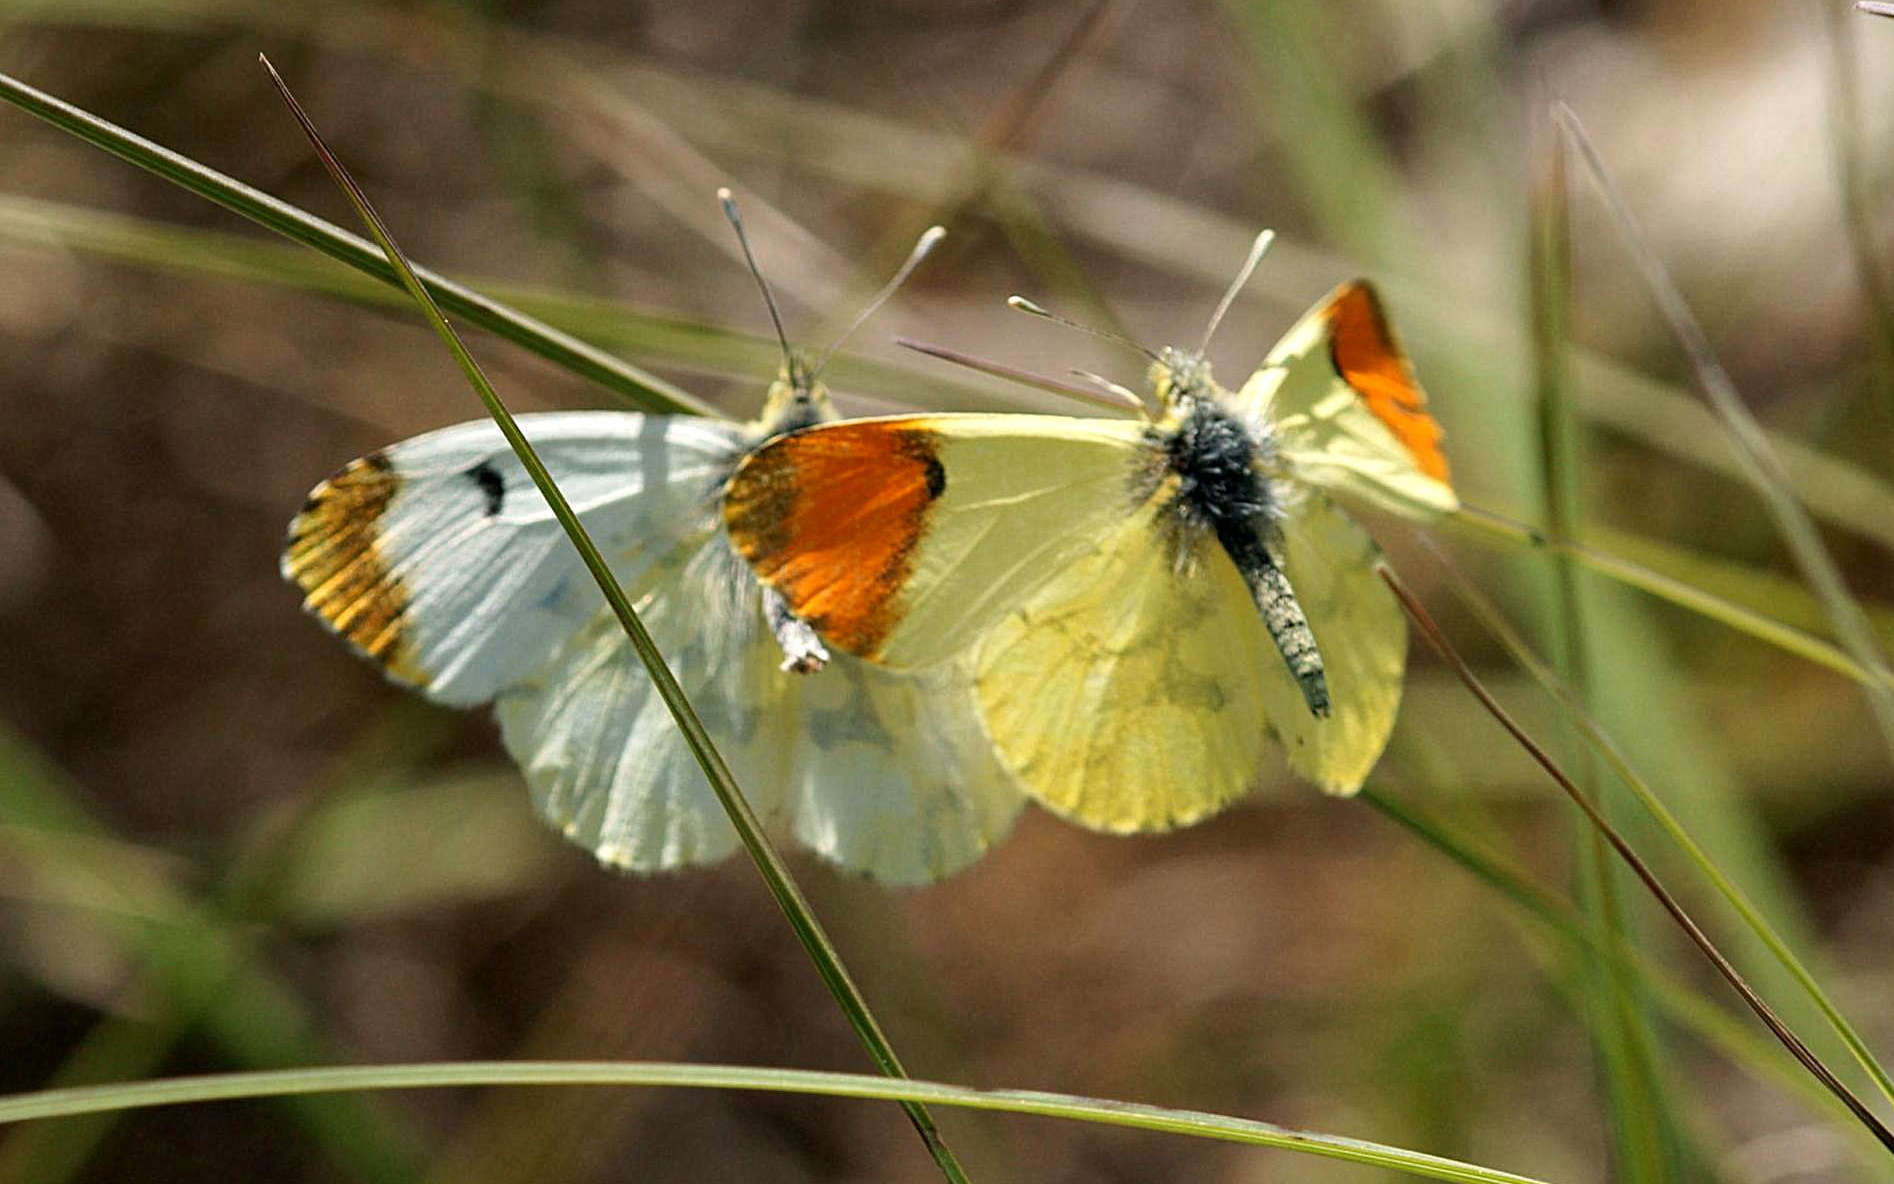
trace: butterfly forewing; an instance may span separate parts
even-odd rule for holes
[[[1148,462],[1142,424],[1018,415],[943,415],[845,422],[787,436],[762,448],[739,469],[724,506],[732,543],[764,581],[784,594],[795,613],[814,625],[832,644],[895,669],[926,668],[954,657],[1136,506],[1138,473]]]
[[[1458,506],[1441,446],[1442,431],[1426,410],[1426,398],[1388,325],[1372,286],[1358,280],[1340,287],[1290,329],[1232,401],[1240,413],[1270,425],[1279,461],[1299,480],[1364,496],[1400,513],[1424,517],[1453,512]]]
[[[315,490],[291,528],[282,570],[305,594],[305,607],[397,678],[445,704],[471,707],[533,672],[562,639],[594,617],[604,600],[545,502],[495,425],[483,420],[427,433],[357,461]],[[526,414],[517,419],[621,581],[631,583],[680,537],[715,527],[717,488],[741,451],[741,430],[733,425],[609,412]]]

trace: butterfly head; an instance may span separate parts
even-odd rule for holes
[[[819,378],[819,363],[806,350],[791,348],[785,351],[784,361],[766,396],[765,404],[758,422],[764,440],[837,418],[828,390]]]
[[[1185,412],[1191,403],[1212,401],[1216,388],[1209,363],[1203,353],[1190,351],[1175,347],[1164,347],[1150,367],[1149,377],[1159,406],[1166,416]]]

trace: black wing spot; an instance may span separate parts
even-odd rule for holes
[[[502,509],[505,497],[505,481],[500,472],[489,461],[483,460],[463,473],[482,491],[485,498],[485,516],[490,517],[496,516]]]
[[[925,483],[929,501],[936,500],[943,494],[947,482],[946,471],[938,459],[930,453],[925,459]]]

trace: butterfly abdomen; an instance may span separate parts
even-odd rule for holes
[[[1260,465],[1270,445],[1267,437],[1259,439],[1237,418],[1208,398],[1186,397],[1179,402],[1179,414],[1171,425],[1155,430],[1176,486],[1171,508],[1187,532],[1212,531],[1250,589],[1267,630],[1299,686],[1311,713],[1325,717],[1331,708],[1323,659],[1294,590],[1269,546],[1282,510]]]

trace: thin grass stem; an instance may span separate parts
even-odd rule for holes
[[[1893,676],[1859,604],[1855,601],[1811,519],[1794,492],[1792,479],[1712,350],[1709,341],[1610,176],[1572,108],[1557,103],[1552,114],[1606,204],[1621,237],[1687,357],[1699,384],[1735,445],[1744,473],[1762,497],[1799,569],[1824,604],[1838,640],[1860,666],[1875,673],[1874,679],[1862,685],[1889,751],[1894,755],[1894,692],[1886,688]]]
[[[1424,637],[1486,710],[1542,768],[1600,832],[1656,900],[1785,1048],[1867,1128],[1889,1153],[1894,1155],[1894,1134],[1785,1023],[1742,976],[1587,795],[1582,792],[1557,763],[1512,718],[1484,686],[1405,584],[1385,565],[1379,572]]]
[[[763,827],[609,567],[531,445],[406,258],[367,197],[322,140],[319,131],[265,57],[262,64],[324,164],[462,370],[563,527],[618,618],[774,898],[878,1069],[890,1077],[906,1078],[905,1070],[797,884],[768,840]],[[903,1101],[903,1107],[946,1180],[963,1184],[967,1178],[922,1102]]]
[[[172,182],[254,222],[398,288],[403,282],[374,244],[261,191],[0,73],[0,101],[5,101],[125,161]],[[715,415],[711,407],[671,384],[593,346],[430,271],[422,271],[426,287],[446,309],[620,395],[648,411]]]
[[[708,1064],[517,1061],[363,1066],[181,1077],[120,1085],[82,1087],[0,1097],[0,1124],[119,1109],[262,1097],[354,1091],[481,1086],[633,1086],[739,1090],[879,1100],[1059,1118],[1280,1149],[1466,1184],[1540,1184],[1530,1177],[1372,1142],[1281,1127],[1266,1122],[1197,1111],[1028,1090],[977,1090],[960,1086],[859,1074]]]

